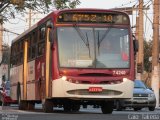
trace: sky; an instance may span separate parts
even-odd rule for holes
[[[102,8],[106,9],[110,8],[119,7],[125,6],[125,4],[132,5],[132,4],[137,2],[139,0],[79,0],[81,1],[81,5],[77,7],[80,7],[85,8],[83,7],[88,8]]]
[[[112,8],[127,7],[132,7],[134,5],[138,5],[138,0],[80,0],[81,2],[81,4],[76,8],[97,8],[108,9]],[[19,34],[23,32],[28,29],[28,17],[25,18],[21,16],[17,15],[16,18],[17,19],[12,19],[8,22],[3,26],[11,31]],[[144,17],[144,22],[148,24],[147,25],[144,29],[145,29],[145,36],[149,39],[152,35],[151,28],[152,30],[151,22],[145,18]],[[18,35],[12,34],[13,33],[4,32],[4,42],[8,44],[10,44],[12,40]],[[33,17],[32,22],[33,24],[40,20],[42,17],[43,16],[44,18],[44,15],[34,14]],[[136,25],[135,24],[135,19],[137,15],[137,12],[134,12],[133,16],[129,17],[131,18],[132,26]],[[151,3],[150,0],[144,0],[144,3],[148,5],[152,4]],[[149,15],[148,13],[149,17],[151,20],[152,22],[152,17],[150,12]]]

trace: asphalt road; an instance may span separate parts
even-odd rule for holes
[[[26,111],[18,110],[18,108],[17,106],[13,106],[11,107],[6,107],[1,110],[0,111],[1,116],[0,117],[3,120],[159,120],[160,118],[160,109],[156,109],[155,111],[148,111],[148,109],[145,109],[145,108],[141,110],[136,112],[131,109],[128,109],[124,111],[113,111],[113,114],[102,114],[101,109],[99,108],[93,109],[95,108],[90,107],[86,109],[81,108],[79,112],[73,112],[69,113],[63,112],[63,109],[58,108],[53,111],[55,112],[51,113],[44,113],[41,108],[41,106],[37,106],[35,111]]]

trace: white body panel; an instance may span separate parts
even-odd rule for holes
[[[23,81],[23,65],[19,65],[21,66],[14,67],[10,69],[10,80],[11,90],[11,94],[10,94],[12,99],[15,100],[17,99],[17,83],[20,82],[21,86],[21,90],[23,90],[23,85],[22,87]],[[21,91],[21,98],[23,95],[23,91]]]
[[[20,82],[21,86],[21,98],[23,101],[23,65],[19,65],[21,66],[11,68],[10,72],[10,76],[11,90],[11,97],[13,100],[17,100],[17,83]],[[35,61],[35,60],[28,63],[27,82],[27,100],[35,100]]]
[[[115,98],[132,98],[133,94],[133,90],[132,90],[134,86],[134,82],[130,80],[126,80],[123,82],[119,84],[113,84],[115,85],[108,84],[110,85],[98,84],[99,85],[95,84],[81,84],[71,83],[67,81],[60,79],[56,80],[53,80],[52,83],[52,97],[64,97],[69,98],[84,99],[82,98],[86,99],[89,98],[87,99],[93,98],[98,99],[102,98],[100,99]],[[71,94],[67,93],[67,91],[76,90],[84,90],[88,91],[89,87],[102,87],[104,92],[104,90],[108,91],[107,90],[109,91],[110,90],[122,92],[122,94],[118,95],[108,95],[102,94],[104,95],[98,94],[97,93],[92,95],[88,94],[89,95],[82,95],[84,94],[79,95],[79,93],[75,94]]]
[[[28,72],[27,75],[28,73],[27,78],[27,100],[35,100],[35,59],[34,61],[28,62]]]
[[[36,99],[35,96],[35,83],[27,83],[27,100],[35,100]]]
[[[35,80],[35,59],[34,61],[28,62],[28,74],[27,81],[31,81]]]
[[[11,86],[11,88],[10,95],[13,100],[16,100],[17,98],[17,85],[13,85],[15,86]]]

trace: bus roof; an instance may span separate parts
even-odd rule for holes
[[[17,37],[13,40],[12,39],[12,43],[16,42],[18,40],[23,37],[28,33],[37,27],[38,24],[37,23],[35,24],[30,28],[28,29]]]
[[[84,12],[82,11],[87,12],[85,11],[90,12],[112,12],[121,13],[125,15],[129,15],[125,12],[119,11],[111,9],[101,9],[87,8],[80,8],[76,9],[70,9],[56,10],[52,12],[43,18],[35,24],[30,28],[25,31],[13,40],[12,39],[12,44],[17,41],[21,38],[23,38],[25,35],[33,30],[43,23],[46,19],[47,18],[51,17],[49,16],[57,15],[64,12],[74,12],[72,11],[79,12]]]
[[[52,14],[54,12],[56,14],[60,14],[58,13],[64,12],[77,11],[78,12],[79,11],[90,12],[94,11],[92,12],[113,12],[120,13],[128,15],[127,12],[117,10],[111,9],[101,9],[87,8],[79,8],[77,9],[66,9],[53,11]]]

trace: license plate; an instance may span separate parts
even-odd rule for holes
[[[147,101],[145,100],[140,100],[135,102],[139,103],[145,103]]]
[[[103,88],[102,90],[102,87],[89,87],[89,92],[102,92]]]

